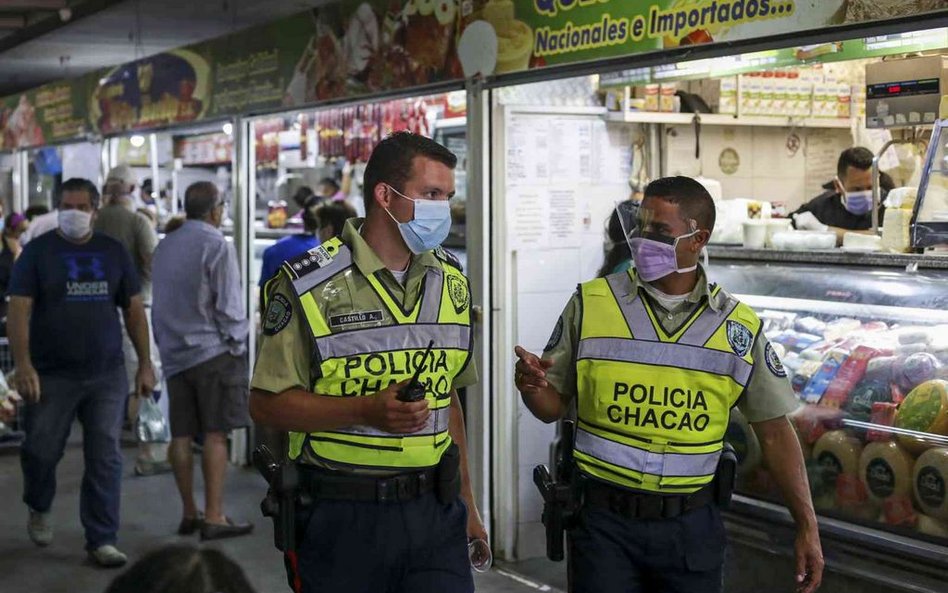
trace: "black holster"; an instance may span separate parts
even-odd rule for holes
[[[725,443],[716,470],[714,481],[714,499],[717,506],[722,509],[729,508],[731,500],[735,487],[738,462],[735,450],[729,443]]]
[[[442,504],[449,504],[455,501],[460,495],[461,488],[460,465],[460,455],[458,446],[452,443],[443,454],[437,467],[435,492],[437,500]]]
[[[266,497],[261,501],[260,509],[263,515],[272,519],[274,527],[274,545],[279,551],[287,552],[295,550],[295,527],[299,477],[296,464],[288,461],[278,462],[270,449],[264,444],[254,450],[252,458],[254,465],[267,481],[269,485]]]
[[[574,517],[581,506],[581,497],[579,490],[582,482],[574,476],[572,455],[574,436],[574,422],[564,420],[558,439],[554,446],[554,468],[556,473],[555,480],[546,465],[536,466],[533,471],[533,480],[544,501],[542,520],[546,533],[547,557],[553,561],[562,561],[565,556],[564,543],[566,531],[572,527]]]

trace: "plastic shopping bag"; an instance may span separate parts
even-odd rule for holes
[[[156,401],[151,397],[146,397],[141,400],[138,413],[137,430],[137,436],[140,443],[166,443],[170,441],[171,437],[168,423]]]

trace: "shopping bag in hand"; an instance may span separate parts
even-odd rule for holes
[[[142,443],[166,443],[170,441],[170,431],[168,423],[157,403],[152,397],[146,397],[141,400],[138,413],[137,430],[138,441]]]

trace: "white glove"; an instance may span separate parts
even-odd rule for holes
[[[798,230],[803,230],[826,231],[829,229],[828,225],[821,223],[812,212],[807,211],[793,215],[795,226]]]

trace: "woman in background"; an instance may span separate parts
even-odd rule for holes
[[[29,225],[27,218],[22,214],[14,212],[6,217],[2,234],[2,246],[0,246],[0,335],[6,336],[7,296],[8,287],[14,264],[22,250],[19,239]]]
[[[635,227],[638,208],[638,203],[631,200],[625,200],[617,205],[609,219],[607,227],[607,235],[609,247],[602,266],[597,274],[597,277],[604,277],[611,274],[627,271],[632,267],[631,251],[627,239],[627,234]]]

